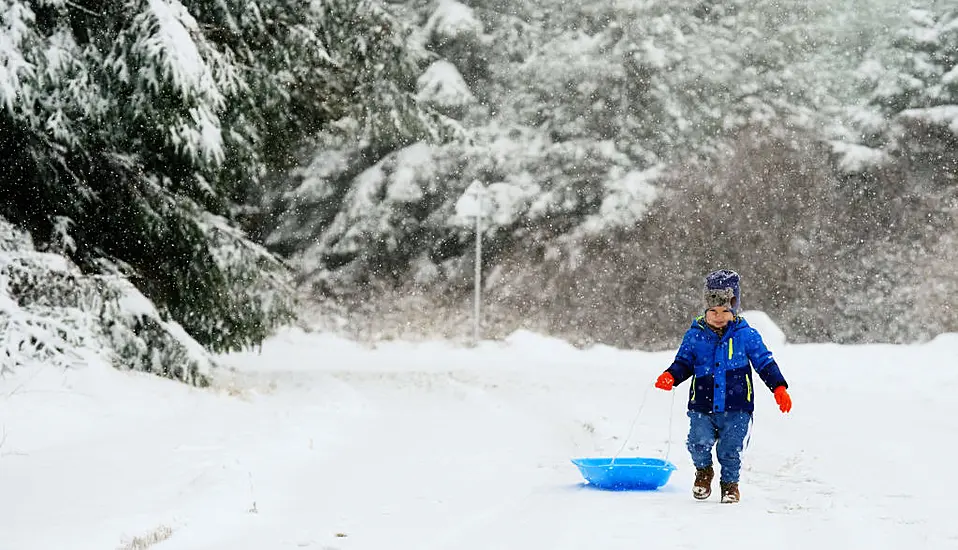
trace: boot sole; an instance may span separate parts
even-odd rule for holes
[[[693,490],[693,497],[698,500],[704,500],[708,499],[711,495],[711,491],[709,491],[705,493],[700,493]]]

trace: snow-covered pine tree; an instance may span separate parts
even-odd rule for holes
[[[370,0],[327,0],[321,4],[322,37],[329,46],[331,56],[340,70],[331,88],[337,100],[336,119],[330,129],[338,130],[339,135],[349,141],[358,142],[368,158],[380,158],[384,154],[419,140],[442,141],[458,132],[458,124],[419,104],[416,99],[417,80],[431,57],[412,37],[413,28],[389,13],[381,3]]]
[[[900,191],[913,192],[929,183],[948,184],[958,168],[958,37],[958,10],[950,7],[941,10],[917,9],[908,10],[893,32],[884,34],[865,54],[863,61],[854,73],[860,98],[845,109],[846,127],[834,144],[840,170],[852,177],[865,174],[856,180],[861,184],[876,187],[875,174],[883,170],[902,169],[900,178],[909,173],[917,175],[914,185],[896,186]],[[873,189],[865,193],[871,196],[889,190]]]
[[[202,387],[209,383],[213,361],[209,353],[176,323],[164,318],[147,298],[122,276],[85,274],[62,254],[36,251],[30,236],[0,217],[0,375],[17,367],[38,363],[66,368],[92,361],[109,361],[118,368],[145,371]],[[65,233],[60,233],[59,245],[71,245],[71,238]]]
[[[410,261],[419,257],[446,264],[469,251],[469,237],[451,217],[457,198],[475,178],[490,185],[502,207],[490,225],[489,257],[519,241],[546,249],[606,230],[634,225],[656,195],[652,178],[666,162],[682,162],[717,151],[723,140],[745,126],[770,132],[789,126],[813,126],[822,119],[811,115],[823,106],[821,81],[812,80],[812,64],[804,59],[816,48],[810,32],[822,15],[810,8],[793,14],[773,1],[716,3],[695,1],[650,4],[615,2],[572,4],[555,0],[535,0],[518,5],[492,1],[412,1],[422,43],[440,57],[422,76],[420,98],[450,111],[477,98],[480,106],[463,119],[469,140],[440,146],[415,144],[377,155],[360,154],[331,140],[319,145],[317,154],[296,176],[301,185],[287,196],[301,207],[270,235],[268,242],[343,290],[379,275],[403,280]],[[484,69],[474,71],[467,50],[481,53]],[[438,269],[455,279],[457,269]]]
[[[304,149],[308,155],[302,169],[294,170],[290,179],[286,173],[271,185],[267,200],[275,225],[269,228],[268,245],[283,254],[298,251],[315,238],[317,229],[328,225],[338,213],[353,182],[353,178],[391,153],[418,141],[443,142],[460,131],[459,124],[435,110],[437,106],[418,99],[418,80],[432,57],[413,36],[413,27],[385,10],[380,4],[366,0],[331,0],[320,4],[321,34],[335,70],[331,75],[328,101],[335,120],[325,127],[319,129]],[[325,175],[320,186],[311,178],[304,179],[304,172],[316,173],[309,166]]]
[[[906,17],[897,30],[873,48],[867,61],[859,70],[867,90],[869,102],[889,118],[911,109],[920,109],[958,103],[958,9],[952,7],[941,12],[925,9],[913,9],[908,11]]]
[[[7,164],[0,177],[4,193],[0,214],[29,231],[41,249],[50,249],[61,227],[67,226],[70,246],[62,250],[88,272],[123,273],[163,312],[179,322],[194,338],[215,352],[236,349],[260,342],[276,325],[290,318],[292,304],[281,263],[250,241],[228,221],[230,197],[221,172],[226,161],[252,133],[248,127],[225,125],[240,117],[229,112],[238,97],[257,92],[244,79],[237,59],[212,44],[193,15],[178,0],[132,0],[120,3],[0,0],[0,61],[0,154]],[[232,175],[243,177],[259,168],[256,163],[238,161]]]
[[[953,179],[958,166],[958,33],[958,9],[951,7],[939,11],[914,9],[909,11],[903,26],[886,41],[875,48],[859,71],[867,94],[867,102],[857,120],[878,122],[869,126],[864,125],[865,145],[884,146],[902,160],[911,164],[913,169],[921,170],[936,178]]]
[[[302,139],[335,118],[333,103],[336,96],[333,82],[337,69],[330,57],[321,32],[322,19],[315,3],[292,1],[258,2],[243,0],[193,0],[188,4],[206,38],[233,63],[244,84],[244,92],[233,95],[221,118],[230,131],[224,134],[227,157],[218,175],[217,185],[227,190],[237,216],[251,230],[256,230],[256,217],[261,214],[257,204],[264,193],[263,186],[272,173],[283,171],[296,162],[295,148]]]
[[[425,46],[444,60],[455,66],[467,85],[471,87],[482,98],[486,98],[486,92],[480,84],[490,77],[488,51],[490,38],[485,32],[484,25],[473,8],[455,0],[439,0],[433,4],[421,31],[425,38]]]
[[[881,36],[867,51],[862,62],[854,72],[861,101],[848,108],[853,135],[861,145],[874,148],[892,146],[903,122],[919,120],[929,123],[943,123],[946,128],[951,122],[949,106],[958,104],[958,72],[955,68],[958,61],[958,28],[956,10],[951,8],[940,12],[926,9],[909,9],[904,18],[893,27],[894,31]]]
[[[840,256],[859,259],[865,274],[835,273],[842,293],[842,310],[849,327],[882,324],[891,341],[913,341],[951,330],[957,319],[952,298],[958,285],[948,272],[954,273],[953,235],[958,224],[958,85],[958,10],[941,2],[936,9],[904,9],[901,17],[866,50],[863,61],[853,74],[859,83],[858,98],[846,109],[847,129],[833,144],[841,177],[840,198],[845,204],[842,231],[837,235],[848,244]],[[880,320],[875,318],[874,303],[884,300],[888,303]],[[843,279],[859,278],[848,285]],[[926,311],[937,312],[925,318]]]

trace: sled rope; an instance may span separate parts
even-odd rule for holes
[[[616,458],[621,454],[628,444],[632,436],[636,424],[644,409],[649,392],[653,388],[653,384],[648,384],[637,412],[632,420],[628,433],[622,445],[612,458],[610,463],[610,467],[614,466]],[[670,407],[669,422],[666,453],[665,454],[665,459],[667,462],[670,451],[672,436],[672,427],[674,412],[675,391],[673,388]]]
[[[668,462],[671,447],[672,435],[672,427],[674,415],[674,405],[676,392],[673,387],[672,393],[672,397],[670,405],[669,423],[667,441],[667,445],[665,457],[665,461]]]
[[[610,466],[614,465],[616,459],[626,447],[632,435],[635,426],[644,408],[648,394],[652,387],[652,385],[648,385],[639,406],[638,410],[632,421],[627,435],[622,445],[613,457]]]

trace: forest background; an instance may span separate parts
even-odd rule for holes
[[[598,343],[653,350],[673,347],[699,305],[702,275],[714,268],[733,268],[743,275],[743,308],[768,313],[793,342],[915,342],[958,329],[958,9],[946,2],[915,3],[818,0],[787,8],[777,1],[590,2],[472,0],[182,1],[0,0],[0,330],[5,370],[32,359],[72,362],[85,353],[108,353],[116,366],[145,370],[199,384],[207,382],[214,354],[257,346],[279,326],[297,321],[366,340],[431,337],[467,338],[470,333],[475,221],[457,215],[456,204],[475,181],[487,189],[489,212],[483,224],[484,335],[497,338],[522,327],[583,345]]]

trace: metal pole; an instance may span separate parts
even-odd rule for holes
[[[478,345],[480,337],[480,317],[481,313],[480,309],[481,297],[481,241],[482,192],[477,194],[476,229],[475,227],[476,239],[475,272],[474,276],[475,292],[474,305],[475,309],[474,314],[474,344]]]

